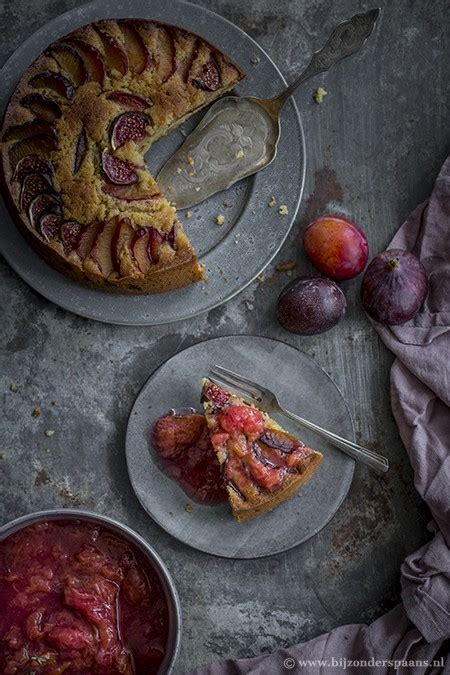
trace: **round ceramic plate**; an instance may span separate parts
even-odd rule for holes
[[[166,294],[149,296],[127,296],[110,294],[82,287],[52,269],[30,248],[18,231],[2,201],[0,211],[0,238],[1,252],[12,267],[31,287],[53,302],[77,314],[105,322],[129,325],[158,325],[190,317],[214,308],[240,292],[265,268],[283,244],[296,215],[302,194],[305,168],[303,131],[295,104],[291,99],[283,111],[281,136],[276,160],[262,172],[246,179],[192,209],[194,215],[188,221],[181,210],[180,218],[207,271],[209,281]],[[4,110],[19,76],[49,43],[80,26],[98,19],[113,17],[153,18],[175,24],[196,32],[229,54],[247,73],[247,78],[235,91],[240,95],[273,96],[284,87],[285,81],[270,57],[244,32],[225,19],[202,7],[177,0],[153,0],[150,4],[138,0],[103,0],[67,12],[48,23],[21,45],[5,64],[1,72],[0,107]],[[201,113],[153,146],[147,158],[150,169],[155,175],[205,113]],[[272,195],[288,207],[289,215],[279,215],[277,209],[266,207]],[[219,227],[214,220],[219,213],[225,215],[225,224]],[[261,60],[256,64],[252,63],[256,56]]]
[[[200,380],[216,364],[224,366],[274,390],[287,407],[321,426],[352,440],[354,436],[352,420],[343,397],[329,376],[307,355],[284,343],[267,338],[248,336],[231,336],[212,339],[195,345],[173,356],[155,371],[138,395],[129,417],[126,439],[126,450],[129,475],[138,499],[149,514],[162,528],[184,543],[207,553],[232,558],[255,558],[278,553],[304,542],[325,526],[336,512],[349,490],[354,470],[354,461],[316,436],[296,427],[292,422],[274,415],[287,431],[297,434],[306,443],[324,453],[324,460],[314,476],[295,496],[268,514],[244,523],[235,522],[227,503],[213,506],[192,502],[179,485],[160,470],[149,447],[149,432],[154,422],[172,408],[194,407],[200,410]],[[192,503],[194,509],[188,513],[185,508],[187,503]]]

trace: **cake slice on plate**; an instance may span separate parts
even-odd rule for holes
[[[206,379],[203,380],[202,401],[213,447],[220,463],[233,515],[239,521],[244,521],[263,514],[273,509],[290,497],[313,476],[323,459],[323,454],[306,446],[298,439],[285,431],[265,413],[240,398]]]

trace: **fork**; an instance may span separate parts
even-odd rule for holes
[[[272,391],[232,371],[220,366],[216,365],[210,370],[210,378],[212,382],[220,386],[230,387],[266,413],[276,412],[282,414],[302,427],[314,432],[357,461],[365,464],[377,473],[381,474],[389,471],[389,463],[388,459],[377,453],[361,446],[319,426],[285,409],[280,403],[277,397]]]

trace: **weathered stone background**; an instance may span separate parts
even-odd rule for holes
[[[176,672],[228,655],[249,656],[310,638],[341,623],[371,621],[399,601],[399,567],[403,557],[426,540],[428,514],[414,492],[410,468],[389,409],[389,372],[391,358],[362,313],[358,298],[360,278],[343,284],[350,304],[346,318],[335,330],[311,339],[283,333],[274,320],[274,304],[287,276],[268,269],[269,282],[253,285],[228,304],[192,320],[159,328],[129,328],[104,325],[71,315],[43,299],[22,282],[4,261],[0,261],[1,283],[1,453],[1,521],[43,508],[78,505],[112,515],[134,527],[152,542],[169,565],[180,593],[184,617],[183,642]],[[307,352],[327,370],[343,392],[353,413],[359,440],[387,454],[393,465],[388,477],[378,478],[358,466],[350,494],[332,522],[308,543],[287,553],[258,561],[227,561],[202,554],[180,544],[158,528],[139,506],[128,480],[124,454],[124,435],[128,411],[138,390],[155,367],[178,350],[206,337],[238,333],[259,334],[279,338]],[[447,150],[448,62],[444,31],[447,3],[443,0],[426,3],[410,0],[384,2],[383,17],[367,48],[297,94],[297,101],[303,118],[307,147],[307,182],[298,221],[275,263],[297,258],[299,273],[310,269],[298,248],[298,235],[304,225],[319,213],[334,212],[349,215],[366,230],[372,255],[384,248],[408,213],[428,195]],[[225,16],[253,36],[270,54],[289,80],[299,72],[337,22],[373,5],[369,2],[313,0],[247,2],[227,0],[199,2]],[[2,35],[0,57],[3,62],[21,42],[50,18],[80,4],[77,0],[4,0],[0,4]],[[329,93],[320,107],[312,102],[311,91],[321,83]],[[32,417],[34,406],[41,406],[41,417]],[[45,429],[56,430],[52,438],[44,436]],[[17,383],[17,392],[10,392],[10,383]]]

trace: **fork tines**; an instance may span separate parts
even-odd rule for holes
[[[216,364],[210,371],[211,377],[209,379],[220,386],[225,386],[230,387],[246,397],[258,402],[261,402],[262,398],[262,393],[258,385],[252,381],[230,370]]]

